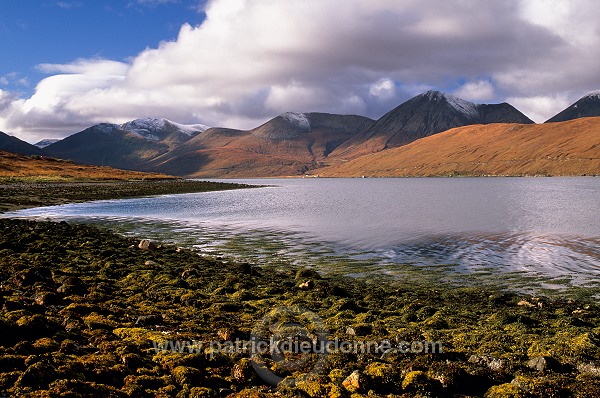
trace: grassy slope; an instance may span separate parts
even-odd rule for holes
[[[329,177],[353,177],[362,175],[380,177],[467,175],[477,176],[484,175],[550,175],[554,176],[587,175],[600,175],[600,118],[583,118],[566,122],[537,125],[502,124],[476,125],[457,128],[432,136],[421,139],[405,146],[363,156],[345,163],[316,170],[314,173]]]
[[[72,162],[53,158],[32,156],[24,156],[0,151],[0,180],[9,181],[68,181],[111,180],[141,180],[174,179],[175,177],[157,173],[145,173],[134,171],[123,170],[102,166],[95,166],[77,165]]]

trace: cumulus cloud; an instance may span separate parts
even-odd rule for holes
[[[553,96],[540,96],[518,97],[511,97],[507,98],[507,101],[527,115],[534,121],[537,123],[543,123],[548,119],[561,111],[570,105],[572,101],[568,100],[566,96],[561,94],[558,94]]]
[[[60,137],[101,121],[121,122],[143,116],[164,116],[180,122],[196,122],[216,126],[251,128],[284,111],[316,111],[361,114],[376,118],[413,95],[421,88],[451,91],[470,100],[492,102],[510,99],[530,117],[545,120],[564,104],[593,89],[600,87],[599,67],[600,53],[600,9],[590,0],[546,0],[512,0],[500,2],[482,2],[478,0],[401,0],[392,2],[387,0],[306,0],[299,2],[267,0],[211,0],[203,9],[207,17],[200,26],[183,25],[176,40],[166,42],[135,55],[127,62],[97,59],[79,60],[66,64],[42,64],[38,69],[50,75],[38,83],[34,94],[29,98],[14,98],[0,110],[0,128],[31,140],[50,135]],[[457,81],[467,82],[456,90]]]
[[[370,86],[369,93],[377,98],[382,99],[388,99],[393,98],[396,94],[396,90],[394,81],[390,79],[383,78],[376,82]]]
[[[493,99],[495,95],[493,84],[488,80],[478,80],[465,83],[454,92],[454,95],[467,100],[476,101],[485,101]]]

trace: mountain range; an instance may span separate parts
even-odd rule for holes
[[[529,124],[534,122],[508,103],[495,104],[478,104],[436,91],[428,91],[409,100],[382,116],[373,126],[357,135],[336,149],[333,156],[353,157],[390,148],[398,147],[428,136],[442,132],[455,127],[477,124],[502,123],[518,123]]]
[[[183,125],[160,118],[148,118],[146,119],[139,119],[122,124],[114,124],[104,123],[95,125],[48,146],[43,149],[47,155],[80,163],[136,170],[144,170],[148,168],[147,162],[174,149],[208,128],[203,125]]]
[[[309,174],[348,175],[381,175],[381,171],[369,170],[373,162],[391,162],[398,165],[409,164],[416,159],[428,159],[429,163],[436,162],[435,158],[425,157],[425,152],[442,156],[451,156],[435,145],[451,148],[457,143],[468,148],[477,148],[483,157],[471,160],[485,163],[485,156],[496,158],[502,153],[509,154],[522,148],[523,142],[519,139],[503,139],[510,136],[511,125],[522,126],[522,134],[536,136],[538,131],[544,132],[540,139],[533,140],[542,148],[562,148],[560,136],[553,131],[562,131],[562,136],[576,138],[571,125],[562,125],[564,121],[600,115],[600,92],[592,92],[546,122],[547,128],[541,128],[510,104],[478,104],[436,91],[429,91],[410,99],[376,120],[361,116],[320,113],[284,113],[251,130],[240,130],[200,125],[184,125],[160,118],[139,119],[122,124],[97,124],[57,142],[38,142],[39,148],[6,135],[0,135],[0,149],[12,145],[15,152],[57,157],[85,164],[106,165],[124,169],[161,172],[186,177],[236,177],[289,176]],[[600,147],[593,147],[595,136],[600,137],[600,119],[591,118],[585,126],[585,141],[592,143],[592,153]],[[415,159],[396,155],[408,148],[423,147],[411,155]],[[471,173],[494,174],[472,169]],[[486,145],[498,152],[484,151]],[[453,173],[444,169],[441,175]],[[444,159],[439,158],[436,163],[443,163]],[[358,172],[362,166],[366,172]],[[413,175],[408,172],[397,175]],[[583,149],[573,146],[574,151]],[[362,158],[370,160],[361,163]]]
[[[600,117],[587,117],[562,122],[539,124],[505,124],[473,125],[460,127],[418,140],[404,146],[362,156],[344,163],[312,171],[323,177],[361,177],[468,176],[565,176],[600,175]]]
[[[151,160],[149,170],[160,170],[169,174],[199,177],[225,176],[231,177],[299,175],[310,169],[324,166],[329,155],[341,144],[373,125],[374,120],[365,117],[353,115],[336,115],[320,113],[284,113],[254,129],[248,131],[219,128],[211,128],[191,139],[174,150]]]

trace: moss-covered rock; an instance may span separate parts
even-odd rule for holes
[[[500,385],[492,386],[486,393],[484,397],[487,398],[524,398],[528,396],[524,392],[518,387],[513,384],[509,383],[505,383]]]
[[[202,382],[205,378],[202,373],[197,369],[192,367],[184,366],[179,366],[174,368],[172,372],[174,379],[179,385],[184,386],[184,385],[191,386],[201,386]]]
[[[419,394],[427,396],[434,396],[440,393],[442,389],[441,383],[438,380],[432,379],[423,371],[409,371],[404,377],[401,386],[404,391],[413,394]]]
[[[366,366],[363,374],[369,378],[368,389],[381,394],[388,394],[400,390],[402,383],[399,372],[391,365],[387,363],[375,362]]]

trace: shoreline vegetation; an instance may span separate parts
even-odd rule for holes
[[[498,397],[600,397],[600,306],[593,300],[537,297],[476,287],[430,286],[323,275],[305,267],[278,264],[258,267],[156,242],[117,235],[107,230],[86,225],[0,218],[0,395],[39,397],[111,396],[116,397],[361,397],[365,396]],[[113,183],[30,184],[6,184],[0,187],[3,209],[99,199],[129,197],[136,188],[137,196],[174,192],[175,187],[193,188],[182,180],[163,182]],[[281,343],[286,331],[301,341],[310,341],[325,334],[327,340],[349,342],[373,341],[396,348],[390,350],[342,351],[301,356],[296,352],[263,354],[257,372],[247,351],[220,349],[236,342],[247,343],[265,330]],[[442,352],[405,351],[402,346],[425,346],[427,342],[438,342]],[[270,385],[264,373],[282,378],[277,388]]]

